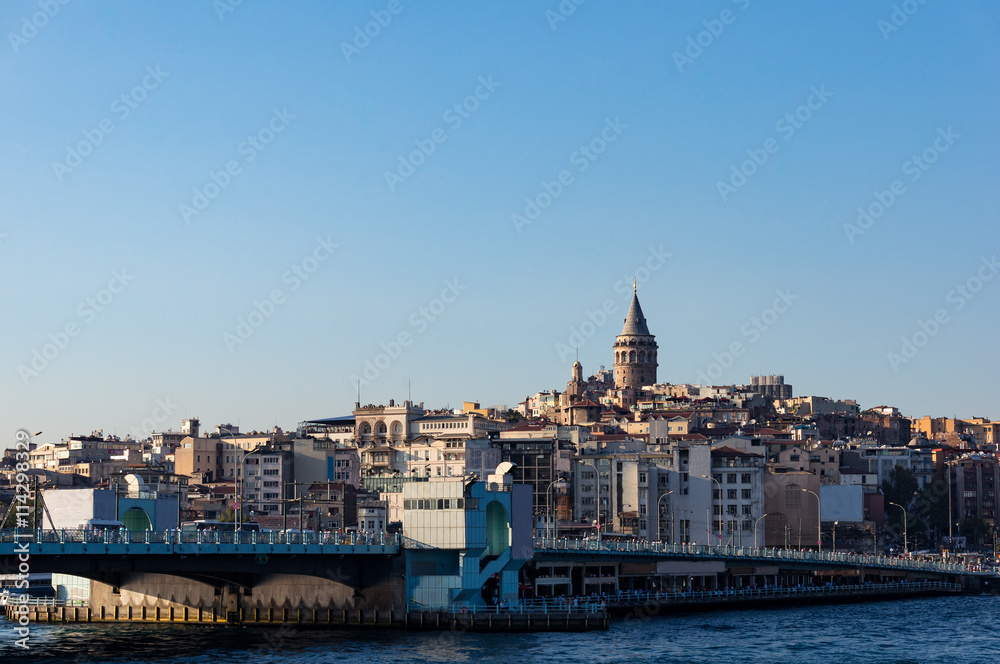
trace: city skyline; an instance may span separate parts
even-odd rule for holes
[[[586,376],[613,365],[612,346],[627,311],[634,280],[650,330],[660,343],[658,380],[673,383],[748,383],[751,375],[783,374],[798,394],[857,400],[863,408],[890,404],[910,416],[997,417],[990,376],[999,367],[990,330],[997,325],[995,160],[1000,134],[989,112],[997,106],[998,10],[982,1],[954,8],[931,4],[880,2],[821,8],[723,1],[680,7],[591,3],[442,8],[386,1],[333,7],[314,2],[290,7],[209,1],[170,9],[63,6],[39,20],[40,3],[17,1],[0,10],[7,46],[0,50],[0,80],[11,96],[2,106],[0,252],[7,304],[0,385],[8,447],[16,429],[44,430],[43,441],[96,430],[121,434],[168,410],[164,430],[187,416],[261,429],[350,412],[362,377],[361,403],[414,400],[436,408],[468,401],[512,406],[538,390],[563,389],[578,351]]]

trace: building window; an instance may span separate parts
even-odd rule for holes
[[[752,506],[750,505],[743,505],[742,508],[742,515],[747,516],[751,515],[752,511]]]
[[[743,473],[741,476],[741,483],[747,484],[751,483],[751,474],[749,473]]]
[[[737,490],[735,489],[729,489],[731,490],[727,490],[727,498],[730,500],[735,500],[737,497]]]
[[[727,479],[726,480],[728,484],[733,484],[737,483],[737,475],[734,473],[730,473],[726,475]]]
[[[751,498],[751,490],[749,489],[743,489],[742,492],[742,499],[745,500],[750,500]]]

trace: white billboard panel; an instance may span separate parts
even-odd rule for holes
[[[820,486],[820,517],[822,521],[859,522],[864,520],[863,494],[861,485],[847,486],[831,486]]]

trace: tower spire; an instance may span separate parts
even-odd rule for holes
[[[634,294],[637,293],[637,280],[634,276],[634,283],[633,290]]]

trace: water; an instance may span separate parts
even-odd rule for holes
[[[793,662],[797,664],[828,664],[854,662],[869,664],[1000,663],[1000,596],[967,596],[848,605],[716,612],[614,621],[607,632],[510,634],[460,634],[390,630],[336,630],[285,628],[227,628],[196,626],[90,625],[31,625],[30,651],[14,647],[13,625],[0,619],[0,662],[64,663],[79,662],[210,664],[291,664],[448,662],[586,664],[652,662],[692,664],[702,662]]]

